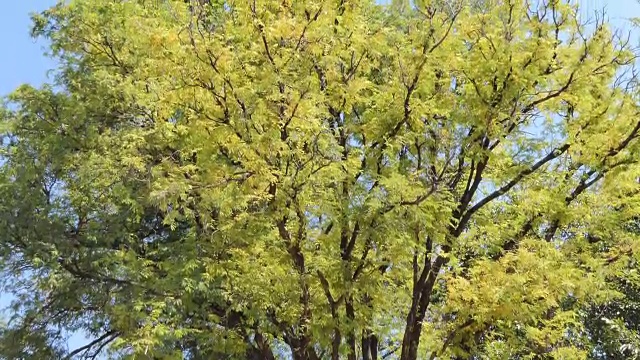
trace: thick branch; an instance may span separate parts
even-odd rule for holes
[[[566,152],[569,148],[569,144],[565,144],[562,146],[557,148],[541,159],[530,167],[522,171],[510,181],[481,200],[464,213],[456,230],[456,233],[460,233],[473,214],[479,210],[484,206],[496,198],[505,194],[512,188],[520,182],[527,176],[533,173],[541,167]]]
[[[71,360],[74,356],[84,352],[87,353],[92,348],[97,345],[102,343],[103,341],[107,340],[111,337],[117,336],[117,332],[115,330],[111,330],[96,339],[85,345],[81,347],[76,349],[68,354],[63,360]],[[114,340],[110,339],[109,342]]]

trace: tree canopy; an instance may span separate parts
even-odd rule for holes
[[[627,358],[640,356],[638,332],[623,317],[637,318],[639,233],[634,227],[640,215],[640,98],[634,64],[638,54],[629,35],[614,29],[602,14],[584,20],[574,2],[559,0],[395,0],[386,4],[372,0],[231,0],[70,0],[34,16],[33,35],[46,38],[59,65],[53,83],[39,88],[22,86],[10,94],[0,116],[2,136],[0,174],[0,262],[5,290],[16,296],[10,321],[0,332],[1,359],[96,359],[103,354],[115,359],[366,359],[587,359],[614,353]],[[68,349],[67,336],[78,331],[90,339],[85,346]]]

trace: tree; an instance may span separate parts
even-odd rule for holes
[[[594,346],[592,353],[593,359],[635,359],[640,358],[640,324],[639,311],[640,295],[635,273],[638,269],[634,258],[627,260],[626,264],[622,267],[620,272],[612,274],[609,278],[619,295],[604,303],[598,304],[591,304],[583,315],[585,324],[585,329]],[[625,220],[630,232],[638,234],[640,224],[637,217]],[[603,243],[602,238],[592,237],[591,240]]]
[[[106,351],[114,358],[157,359],[435,359],[582,359],[595,348],[582,317],[584,311],[623,296],[612,277],[638,284],[628,264],[637,258],[639,242],[623,220],[638,216],[640,124],[633,51],[628,37],[613,30],[601,16],[589,23],[581,21],[576,7],[563,1],[395,1],[385,6],[372,1],[158,1],[72,0],[34,16],[33,35],[47,38],[60,65],[54,84],[37,89],[25,85],[11,94],[1,116],[4,135],[1,172],[0,257],[7,290],[18,296],[10,325],[2,334],[2,356],[11,359],[95,358]],[[77,350],[65,348],[65,333],[81,331],[94,340]]]

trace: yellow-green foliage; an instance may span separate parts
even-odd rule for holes
[[[6,290],[19,295],[13,324],[3,331],[0,358],[58,359],[70,354],[58,329],[84,332],[97,341],[71,354],[86,357],[110,348],[114,358],[151,359],[357,359],[563,359],[586,359],[592,348],[581,320],[584,307],[620,297],[608,280],[620,276],[637,283],[634,266],[640,242],[626,225],[638,215],[640,121],[633,54],[626,39],[600,19],[587,23],[567,1],[455,0],[394,1],[384,5],[375,1],[71,0],[34,17],[34,35],[46,37],[60,65],[54,85],[36,89],[25,85],[12,93],[2,116],[3,133],[0,220],[0,263],[7,276]]]

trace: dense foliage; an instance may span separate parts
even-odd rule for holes
[[[399,0],[384,5],[372,0],[247,1],[203,0],[71,0],[34,17],[34,36],[44,36],[60,65],[53,84],[39,88],[23,86],[10,95],[0,117],[3,137],[0,176],[0,262],[6,291],[16,295],[12,319],[1,332],[0,357],[10,359],[96,358],[103,353],[117,359],[485,359],[581,359],[615,354],[628,358],[639,355],[637,325],[625,323],[621,311],[636,319],[640,279],[636,269],[640,243],[632,224],[640,214],[640,108],[631,40],[610,27],[602,16],[582,21],[576,6],[562,0]],[[66,337],[79,331],[90,339],[84,347],[67,350]]]

